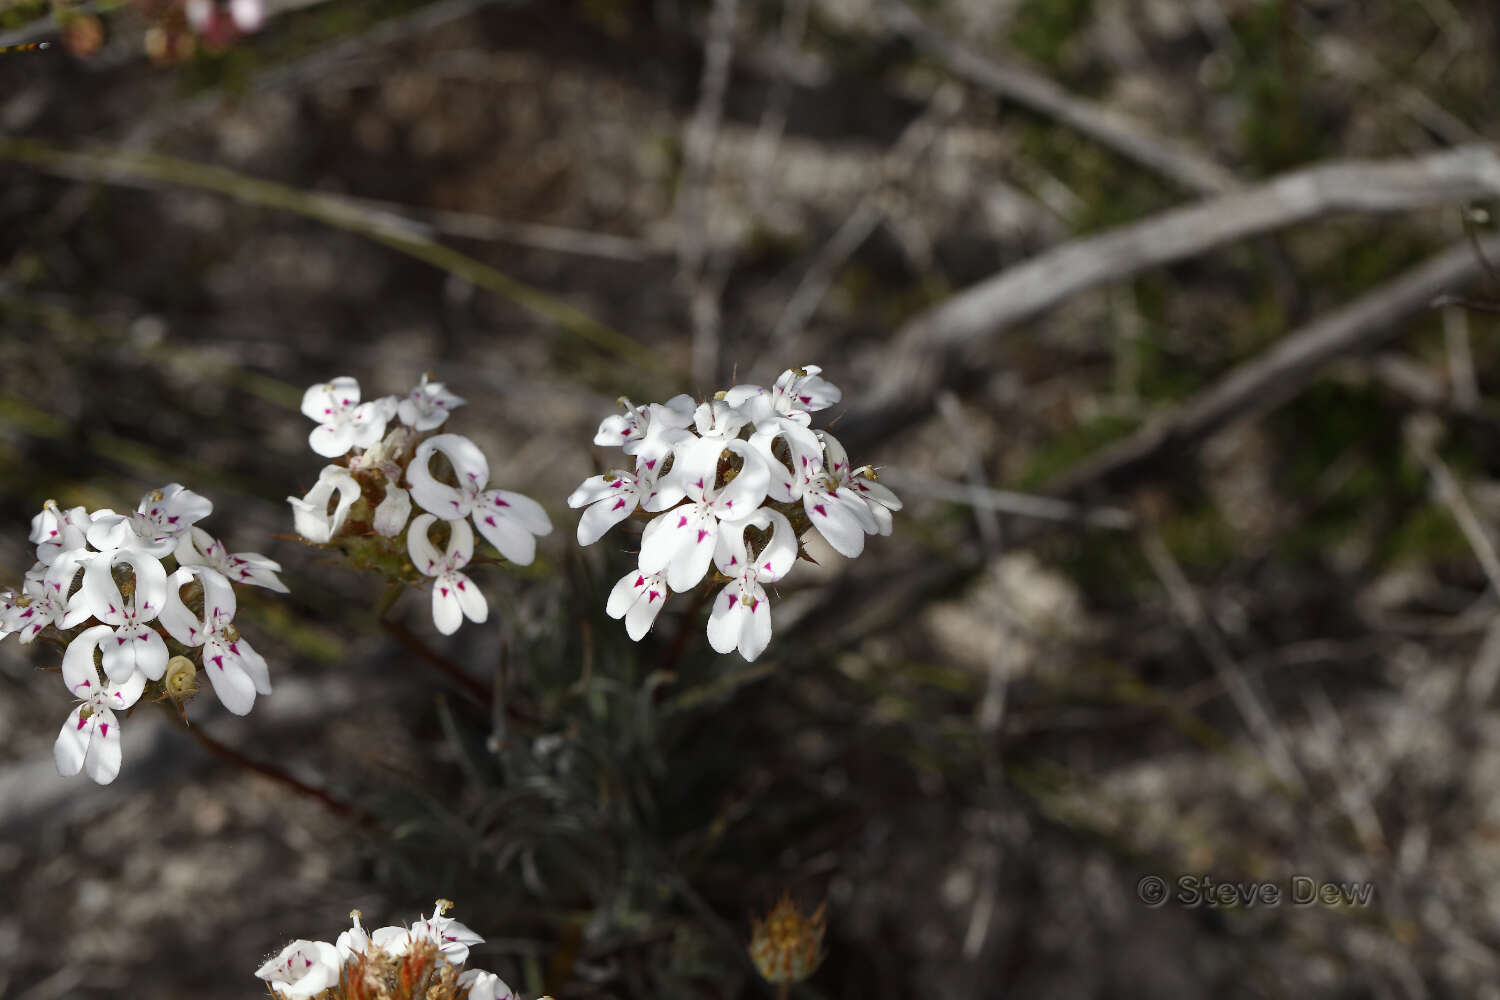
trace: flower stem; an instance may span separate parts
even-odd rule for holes
[[[169,706],[169,715],[213,755],[288,787],[299,793],[315,799],[340,817],[357,820],[362,823],[373,824],[377,822],[375,817],[361,809],[336,797],[327,791],[306,783],[287,772],[273,765],[252,759],[236,749],[215,739],[201,727],[190,724]]]

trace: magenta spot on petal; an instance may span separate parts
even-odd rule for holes
[[[465,584],[461,581],[457,581],[456,586],[458,590],[462,591],[466,590]]]
[[[627,427],[626,429],[622,430],[621,435],[627,437],[630,435],[632,428]]]
[[[76,728],[80,730],[86,726],[87,720],[80,716],[78,720]]]
[[[100,733],[101,737],[107,737],[107,733],[109,728],[109,723],[101,723],[100,728]]]
[[[330,414],[332,413],[332,409],[330,408],[325,407],[324,412],[326,414]]]
[[[827,512],[823,504],[819,504],[815,505],[813,509],[819,514],[825,517],[827,516]]]
[[[117,613],[115,608],[112,604],[108,604],[108,611],[112,614]]]
[[[462,507],[458,501],[450,501],[450,503],[455,509],[459,509]]]
[[[699,528],[697,534],[698,534],[697,541],[701,543],[707,535],[709,531]]]
[[[725,505],[726,509],[732,507],[733,503],[732,499],[725,501]]]
[[[49,537],[54,537],[58,534],[57,530],[53,530],[49,532]]]
[[[643,575],[638,575],[637,579],[632,586],[638,588],[645,585],[645,583]]]
[[[653,589],[648,592],[648,601],[653,602],[660,597],[659,592]]]
[[[484,522],[489,525],[493,527],[497,527],[497,524],[493,517],[494,516],[486,515]]]
[[[738,562],[737,557],[732,555],[731,560],[731,565],[737,565]]]
[[[799,399],[805,404],[810,404],[811,401],[810,396],[800,396]]]
[[[510,505],[508,502],[498,497],[495,497],[494,500],[495,505],[499,507],[509,507]]]
[[[677,525],[678,528],[685,526],[687,522],[687,518],[684,514],[680,519]]]
[[[737,595],[730,594],[728,602],[728,608],[732,609],[738,601]]]
[[[223,670],[222,655],[216,655],[212,657],[212,662],[221,670]]]
[[[236,642],[230,642],[229,647],[230,651],[235,655],[241,655],[238,650]]]
[[[696,481],[696,485],[700,490],[704,488],[704,482],[701,477]]]
[[[767,571],[771,571],[773,568],[771,562],[764,563],[764,567]]]
[[[445,586],[440,588],[441,594],[445,599],[450,594],[449,588]]]
[[[657,459],[652,459],[646,462],[646,466],[648,469],[654,469]]]
[[[92,683],[88,680],[84,680],[79,686],[80,687],[87,688],[92,687]]]
[[[750,604],[752,612],[758,609],[758,606],[760,602],[758,598],[751,598]]]
[[[116,638],[117,642],[117,646],[122,645],[128,640],[124,637],[122,637],[117,635]]]
[[[807,456],[800,456],[802,467],[806,467],[808,463]]]
[[[610,510],[617,510],[626,506],[626,502],[623,498],[619,498]]]

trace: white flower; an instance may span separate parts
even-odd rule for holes
[[[353,925],[349,930],[341,932],[334,944],[340,963],[348,962],[351,958],[365,953],[371,942],[370,934],[365,930],[360,922],[362,914],[356,909],[349,914]]]
[[[840,442],[826,431],[819,431],[818,435],[826,449],[826,462],[831,473],[841,486],[846,487],[865,501],[876,526],[876,533],[886,537],[891,534],[893,526],[892,511],[902,510],[903,503],[891,490],[875,481],[873,469],[867,466],[860,469],[851,469],[847,454]]]
[[[625,442],[622,450],[627,454],[637,456],[637,466],[658,475],[657,462],[671,452],[675,444],[691,437],[691,432],[685,429],[694,423],[695,407],[693,399],[686,394],[680,394],[664,404],[653,403],[646,407],[642,434]]]
[[[49,499],[45,504],[43,511],[33,517],[29,540],[37,545],[37,559],[45,565],[51,566],[61,553],[85,547],[87,532],[91,524],[91,519],[83,506],[75,507],[65,512],[61,511],[55,501]]]
[[[649,420],[649,406],[635,407],[626,397],[621,397],[617,402],[625,408],[625,413],[612,415],[600,422],[593,444],[603,446],[623,447],[629,443],[644,438]]]
[[[376,533],[384,537],[396,537],[404,529],[412,509],[411,494],[388,481],[384,498],[373,513],[372,526]]]
[[[113,682],[122,683],[138,670],[151,680],[161,679],[166,667],[168,651],[162,637],[146,624],[156,619],[163,609],[167,596],[167,577],[159,560],[139,550],[121,549],[110,552],[100,553],[87,560],[82,586],[68,601],[62,627],[68,628],[94,617],[113,632],[103,643],[102,662],[105,673]],[[124,596],[112,573],[113,566],[124,562],[131,567],[133,582],[131,597]],[[81,640],[82,635],[70,645],[67,655],[71,656]],[[93,650],[91,646],[87,652],[92,665]],[[96,632],[97,627],[85,631],[84,636]]]
[[[326,458],[340,457],[354,448],[369,448],[384,435],[387,422],[396,414],[398,405],[394,397],[387,397],[360,404],[360,387],[355,379],[345,376],[309,387],[304,394],[301,406],[302,413],[319,424],[309,435],[309,443],[314,452]]]
[[[158,558],[164,557],[173,551],[179,538],[192,525],[210,514],[213,508],[210,501],[175,482],[146,494],[141,501],[136,512],[128,516],[116,514],[108,509],[96,512],[87,531],[87,541],[101,552],[124,548],[138,549]]]
[[[441,434],[424,441],[417,449],[407,474],[413,500],[425,510],[446,520],[459,520],[472,515],[475,527],[505,558],[519,565],[529,565],[535,557],[535,537],[551,533],[552,525],[544,509],[533,500],[518,493],[498,489],[485,491],[489,474],[487,460],[478,447],[466,437],[454,434]],[[458,487],[438,482],[431,474],[429,463],[434,451],[445,455],[452,466]]]
[[[772,632],[769,602],[763,584],[781,579],[791,569],[797,555],[797,542],[790,522],[778,512],[762,509],[755,516],[720,533],[714,556],[716,567],[732,581],[722,589],[715,602],[706,628],[710,644],[717,652],[726,653],[737,647],[746,661],[753,661],[769,644]],[[756,554],[749,553],[744,538],[744,529],[752,526],[772,533]]]
[[[446,551],[440,554],[430,541],[428,531],[437,518],[431,514],[421,514],[412,521],[407,535],[408,551],[413,563],[422,573],[434,577],[432,604],[435,625],[444,635],[455,633],[465,617],[477,623],[487,620],[487,601],[468,576],[460,571],[471,559],[473,551],[473,534],[467,521],[460,520],[447,522],[451,531]]]
[[[460,988],[468,987],[467,1000],[514,1000],[514,993],[496,974],[471,968],[460,975],[457,983]]]
[[[482,943],[484,939],[469,928],[456,920],[442,915],[447,901],[439,900],[432,916],[414,923],[410,929],[410,936],[413,941],[425,939],[435,943],[443,957],[454,965],[462,965],[467,959],[471,945]]]
[[[699,404],[693,416],[698,435],[704,439],[731,440],[737,437],[743,427],[750,422],[749,416],[724,400],[715,400]]]
[[[64,681],[80,702],[62,726],[54,746],[54,758],[60,774],[71,777],[83,769],[95,783],[108,784],[118,775],[122,759],[121,739],[115,712],[128,708],[138,700],[146,683],[146,676],[136,671],[120,682],[101,681],[94,666],[93,653],[98,644],[110,637],[113,630],[108,625],[98,625],[86,630],[73,640],[64,656],[62,667]]]
[[[287,945],[280,954],[266,962],[254,975],[267,982],[278,996],[289,998],[311,997],[339,984],[341,963],[333,945],[320,941],[298,940]]]
[[[230,15],[237,29],[242,32],[248,34],[256,32],[263,26],[265,18],[265,5],[264,0],[230,0],[229,7]]]
[[[820,377],[821,367],[808,365],[801,368],[784,370],[770,391],[758,385],[740,385],[727,390],[724,397],[726,403],[741,409],[750,419],[757,423],[778,415],[785,417],[806,426],[810,420],[810,412],[824,409],[840,401],[842,393],[836,386]]]
[[[634,474],[619,470],[587,479],[570,494],[567,501],[570,507],[588,506],[580,520],[577,532],[579,544],[587,546],[598,540],[611,527],[627,518],[638,506],[649,511],[659,511],[678,503],[685,495],[682,488],[671,478],[659,485],[656,470],[641,468],[638,464],[638,472]]]
[[[180,566],[203,565],[216,570],[233,582],[265,588],[282,594],[290,592],[276,575],[282,569],[278,563],[257,552],[229,553],[223,544],[201,528],[194,526],[179,541],[174,554]]]
[[[180,567],[168,580],[167,597],[159,619],[171,636],[183,645],[202,646],[202,664],[216,695],[228,710],[237,715],[249,714],[257,694],[268,695],[272,692],[266,661],[239,633],[232,623],[236,608],[235,596],[228,580],[215,570],[205,566]],[[196,579],[203,591],[203,616],[201,621],[181,599],[180,589]]]
[[[771,475],[764,460],[746,441],[709,439],[689,441],[677,450],[672,475],[687,494],[687,503],[670,509],[650,522],[642,535],[639,565],[642,573],[653,573],[665,569],[671,590],[681,592],[699,583],[707,570],[717,544],[720,522],[735,522],[750,517],[764,500]],[[714,486],[717,463],[724,450],[739,455],[743,463],[737,474],[721,489]]]
[[[865,535],[878,533],[879,527],[869,507],[859,494],[825,471],[820,447],[817,452],[796,454],[803,506],[812,525],[836,551],[848,558],[856,557],[863,551]]]
[[[465,404],[465,400],[448,391],[443,383],[429,382],[429,374],[423,374],[419,385],[412,390],[405,399],[400,401],[397,413],[401,422],[419,431],[432,430],[442,425],[454,408]]]
[[[18,640],[23,645],[31,643],[42,630],[61,621],[65,613],[65,604],[55,588],[40,580],[28,578],[23,587],[23,595],[13,598],[10,610],[5,614],[4,627],[6,631],[19,633]]]
[[[288,497],[287,501],[293,508],[295,530],[304,538],[318,544],[327,543],[342,527],[350,509],[362,492],[358,482],[348,470],[336,465],[328,465],[321,470],[318,481],[304,498]],[[330,513],[328,506],[336,490],[338,494],[336,508]]]
[[[650,573],[632,571],[620,579],[612,590],[606,605],[606,613],[613,618],[624,618],[628,635],[634,641],[639,641],[650,629],[670,592],[666,582],[666,571]]]

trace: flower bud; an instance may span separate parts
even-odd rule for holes
[[[190,699],[196,692],[196,667],[190,659],[184,656],[178,655],[172,657],[168,662],[162,681],[166,693],[176,702],[180,704]]]
[[[767,982],[778,984],[799,982],[811,976],[824,958],[822,943],[826,928],[826,904],[821,904],[809,915],[804,915],[790,897],[784,895],[763,919],[754,921],[749,953],[758,971]]]

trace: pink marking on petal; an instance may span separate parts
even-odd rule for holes
[[[224,669],[222,661],[223,659],[222,655],[216,655],[212,657],[212,661],[221,671]]]
[[[100,733],[101,737],[107,737],[107,733],[109,728],[109,723],[101,723],[100,728]]]
[[[457,589],[461,591],[465,591],[466,589],[464,581],[457,581],[456,584]]]
[[[730,565],[737,565],[738,563],[737,556],[732,556]]]
[[[441,595],[446,598],[450,592],[448,587],[445,586],[440,588]]]
[[[623,498],[619,498],[610,510],[617,510],[626,506],[626,502]]]
[[[728,608],[731,609],[734,607],[738,600],[737,595],[731,594],[728,601]]]
[[[772,564],[768,562],[764,564],[765,570],[770,571],[773,569]]]
[[[180,520],[180,516],[172,516],[167,519],[169,523],[175,524]]]
[[[116,638],[117,642],[117,646],[123,645],[127,640],[125,637],[121,637],[117,635]]]
[[[637,580],[634,582],[633,587],[637,588],[641,587],[645,585],[645,583],[643,575],[638,575]]]
[[[497,527],[497,524],[493,517],[494,516],[486,515],[484,522],[489,525],[493,527]]]
[[[77,723],[76,729],[79,730],[83,729],[87,725],[87,720],[81,716],[80,716]]]
[[[684,515],[682,515],[676,527],[680,528],[686,525],[687,521],[687,517]]]
[[[653,589],[648,592],[648,601],[653,602],[660,597],[659,592]]]
[[[229,647],[230,651],[235,655],[241,655],[237,647],[237,642],[230,642]]]
[[[499,507],[507,507],[511,506],[508,502],[496,496],[493,500],[494,504]]]
[[[651,459],[645,463],[648,470],[652,470],[658,459]]]
[[[752,612],[758,609],[758,606],[760,602],[759,598],[755,598],[751,597],[750,604]]]
[[[816,504],[813,509],[819,514],[827,518],[827,512],[823,504]]]
[[[805,404],[810,404],[811,400],[810,396],[799,396],[799,400]]]

